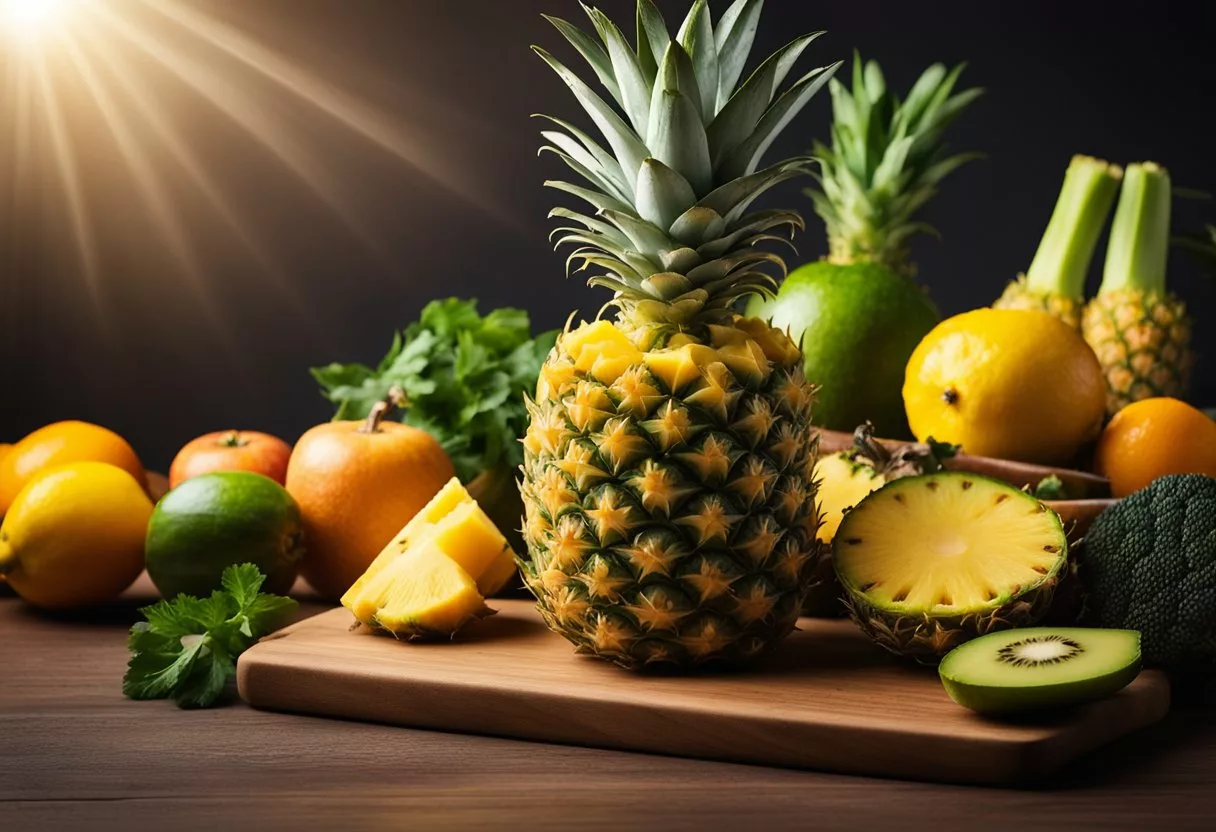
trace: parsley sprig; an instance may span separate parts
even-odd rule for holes
[[[205,599],[182,594],[171,601],[162,601],[141,610],[146,620],[132,626],[128,642],[132,654],[123,683],[123,693],[134,700],[171,699],[183,708],[204,708],[213,704],[235,672],[236,658],[260,638],[285,624],[299,606],[293,599],[259,592],[266,577],[252,563],[227,567],[222,576],[222,588]]]

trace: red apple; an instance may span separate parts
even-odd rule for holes
[[[275,436],[260,432],[231,430],[210,433],[193,440],[183,447],[172,462],[169,473],[169,484],[172,489],[185,480],[203,474],[221,471],[247,471],[261,474],[281,484],[285,484],[287,467],[292,447]]]

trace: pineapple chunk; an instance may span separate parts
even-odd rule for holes
[[[386,630],[400,638],[450,637],[469,621],[493,614],[486,606],[472,578],[433,542],[412,548],[406,555],[391,562],[366,587],[356,606],[365,614],[359,618],[366,624]]]
[[[510,551],[510,547],[505,538],[476,502],[459,504],[434,527],[429,539],[476,580],[482,576],[496,561],[503,552]]]
[[[418,560],[420,552],[436,552],[453,563],[473,583],[479,599],[498,590],[510,580],[515,570],[515,554],[502,534],[457,479],[453,478],[402,530],[386,547],[342,598],[342,603],[364,624],[400,632],[385,624],[383,608],[396,583],[413,584],[429,580],[424,569],[432,556]],[[389,617],[388,622],[408,629],[402,619]]]
[[[477,580],[478,591],[484,596],[488,597],[500,591],[516,576],[517,570],[515,554],[509,547],[502,551],[498,557]]]
[[[435,524],[460,504],[474,501],[457,478],[453,477],[404,527],[385,547],[377,556],[362,575],[341,599],[342,603],[347,606],[347,597],[357,596],[365,585],[391,562],[402,555],[410,546],[422,541],[432,532]]]

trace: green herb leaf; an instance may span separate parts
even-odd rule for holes
[[[556,340],[556,330],[532,338],[528,313],[514,308],[495,309],[483,317],[477,312],[476,301],[450,298],[429,303],[423,310],[419,320],[395,335],[388,354],[373,370],[362,364],[332,364],[311,370],[325,397],[337,406],[334,419],[361,419],[396,385],[403,390],[409,403],[402,420],[435,436],[451,459],[461,480],[467,482],[485,470],[517,467],[523,460],[518,440],[526,430],[528,418],[522,394],[534,390],[541,366]]]
[[[227,568],[222,575],[221,588],[205,599],[182,595],[170,601],[162,601],[141,610],[147,621],[135,624],[130,631],[128,646],[132,653],[123,682],[123,693],[133,699],[171,699],[184,708],[208,707],[220,696],[234,673],[236,657],[264,635],[283,625],[299,605],[292,599],[260,593],[265,578],[255,565],[243,564]]]
[[[1035,486],[1033,490],[1033,495],[1036,499],[1043,500],[1061,500],[1068,499],[1066,488],[1064,483],[1058,476],[1053,474],[1040,480]]]

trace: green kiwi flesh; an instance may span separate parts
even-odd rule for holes
[[[1076,628],[1033,627],[995,632],[972,640],[954,649],[944,657],[939,667],[939,674],[946,691],[956,703],[982,713],[1008,713],[1065,707],[1104,698],[1117,692],[1135,679],[1141,668],[1140,634],[1133,630]]]

